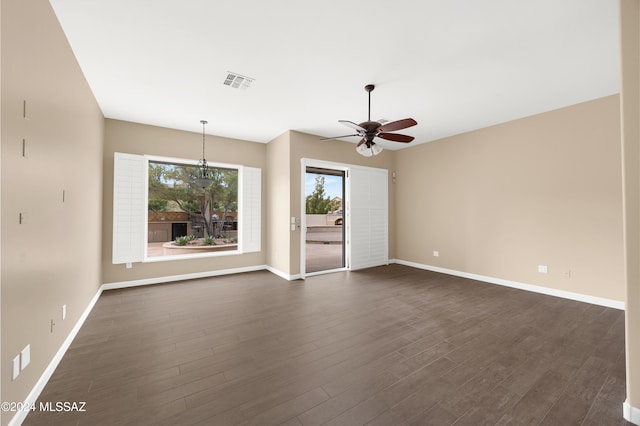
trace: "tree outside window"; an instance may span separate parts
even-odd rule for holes
[[[155,162],[149,161],[149,211],[156,211],[170,210],[187,212],[190,217],[192,223],[200,223],[204,234],[203,236],[215,238],[224,235],[224,227],[233,217],[237,217],[238,201],[238,169],[212,168],[212,183],[205,188],[195,184],[191,178],[196,171],[196,167],[182,164]]]
[[[324,187],[325,183],[325,177],[320,175],[315,177],[315,188],[311,195],[306,197],[306,214],[326,214],[340,209],[340,202],[333,201],[330,196],[326,195]]]

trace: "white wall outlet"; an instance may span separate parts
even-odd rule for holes
[[[30,344],[29,344],[21,351],[20,358],[20,369],[23,370],[30,364]]]
[[[129,269],[133,268],[132,267],[132,263],[131,262],[127,262],[126,264],[126,268]]]
[[[538,272],[541,273],[546,274],[548,273],[548,269],[547,265],[538,265]]]
[[[20,354],[13,359],[12,364],[12,380],[16,380],[20,373]]]
[[[65,320],[66,318],[66,304],[62,305],[62,320]]]
[[[433,256],[435,257],[439,257],[439,251],[433,251]]]

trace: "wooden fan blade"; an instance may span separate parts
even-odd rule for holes
[[[351,135],[347,135],[332,137],[319,139],[322,141],[327,140],[341,139],[342,138],[357,136],[362,136],[358,134],[353,134]]]
[[[407,128],[412,126],[417,125],[417,122],[411,118],[404,119],[395,121],[382,125],[379,129],[379,131],[384,132],[395,131]]]
[[[359,131],[366,132],[366,129],[357,124],[347,120],[339,120],[339,122],[347,126]]]
[[[360,146],[361,145],[366,142],[365,138],[363,138],[356,146],[356,148]]]
[[[388,140],[398,142],[408,143],[414,140],[414,137],[412,136],[402,134],[388,133],[382,133],[377,136],[379,137]]]

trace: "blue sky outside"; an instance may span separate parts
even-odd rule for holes
[[[324,189],[326,194],[331,198],[333,198],[337,196],[342,197],[342,178],[338,176],[326,175],[322,175],[325,179]],[[311,195],[315,188],[315,180],[318,174],[312,173],[306,173],[305,180],[305,196]]]

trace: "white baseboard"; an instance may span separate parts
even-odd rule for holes
[[[137,280],[108,283],[102,285],[103,290],[109,290],[156,284],[194,279],[211,277],[215,276],[235,274],[247,272],[250,272],[268,269],[267,265],[257,265],[253,266],[245,267],[194,273],[160,277]]]
[[[608,299],[555,289],[497,278],[470,273],[454,270],[402,260],[394,259],[395,263],[417,268],[471,279],[524,290],[587,303],[623,310],[625,309],[625,305],[623,301]]]
[[[46,385],[74,339],[98,300],[103,290],[103,286],[101,286],[92,299],[55,355],[36,383],[34,387],[25,399],[25,406],[34,406],[40,394]],[[8,423],[9,426],[18,426],[22,424],[30,411],[19,411]]]
[[[631,406],[627,400],[623,404],[623,415],[624,419],[636,425],[640,425],[640,408],[635,407]]]

